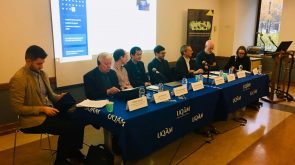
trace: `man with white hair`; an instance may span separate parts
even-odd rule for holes
[[[111,69],[113,57],[108,53],[100,53],[97,58],[97,67],[85,74],[83,78],[84,80],[84,87],[86,96],[88,99],[95,100],[103,98],[106,98],[119,92],[120,92],[120,87],[117,76],[115,71]]]
[[[207,40],[209,41],[206,41],[204,50],[201,51],[197,54],[196,59],[196,69],[202,69],[206,71],[209,70],[218,70],[218,66],[216,62],[215,55],[213,51],[214,49],[214,44],[212,40]]]

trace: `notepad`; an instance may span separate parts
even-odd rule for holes
[[[77,104],[76,107],[87,107],[100,108],[104,107],[109,101],[110,100],[100,100],[96,101],[87,99]]]

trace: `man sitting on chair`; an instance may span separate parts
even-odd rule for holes
[[[120,92],[120,87],[117,76],[115,71],[111,69],[112,62],[113,58],[109,53],[100,53],[97,58],[97,67],[85,74],[83,78],[84,80],[84,85],[85,93],[87,98],[93,100],[105,98],[109,96],[113,95],[119,92]]]
[[[26,64],[16,72],[9,82],[11,108],[19,115],[19,120],[21,131],[25,133],[47,133],[57,135],[59,135],[58,141],[57,154],[55,164],[62,164],[76,159],[75,161],[83,162],[84,156],[79,149],[81,149],[83,144],[84,130],[84,125],[69,118],[64,115],[60,114],[58,109],[54,108],[53,105],[55,103],[63,97],[65,93],[59,94],[54,93],[50,85],[49,80],[45,72],[42,70],[47,54],[41,47],[34,45],[26,49],[25,58]]]

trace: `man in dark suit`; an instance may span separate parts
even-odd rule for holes
[[[130,56],[131,58],[124,66],[126,69],[128,73],[128,77],[130,82],[133,87],[146,86],[151,85],[151,83],[150,83],[147,75],[145,70],[144,63],[141,61],[142,51],[139,47],[133,47],[130,51]]]
[[[118,82],[118,79],[115,72],[111,68],[112,62],[112,58],[113,58],[110,54],[106,53],[102,53],[98,55],[97,60],[97,67],[85,74],[83,78],[84,80],[84,87],[86,96],[88,99],[95,100],[108,97],[108,96],[113,95],[119,92],[120,92],[120,86]]]
[[[196,59],[196,69],[202,69],[206,71],[209,69],[213,71],[216,70],[220,69],[219,68],[216,62],[215,55],[213,51],[214,49],[214,44],[212,40],[207,40],[209,41],[206,41],[204,50],[201,51],[197,54]]]
[[[195,66],[193,62],[194,61],[191,61],[192,54],[193,52],[191,46],[187,45],[182,45],[180,49],[181,57],[180,56],[176,63],[176,70],[177,78],[179,79],[186,78],[190,78],[197,74],[201,74],[204,73],[203,69],[201,69],[195,70]]]
[[[166,53],[164,47],[160,45],[157,45],[154,49],[155,58],[148,64],[148,72],[150,76],[150,80],[152,84],[164,83],[173,81],[172,74],[171,74],[169,65],[167,60],[164,59]]]

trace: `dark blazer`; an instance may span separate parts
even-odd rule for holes
[[[84,82],[84,87],[86,98],[93,100],[95,100],[108,97],[107,96],[107,89],[111,88],[112,87],[116,87],[119,89],[120,89],[120,85],[119,85],[117,76],[116,75],[115,71],[111,70],[107,73],[102,73],[97,67],[85,74],[83,78]]]
[[[179,80],[183,78],[189,78],[194,77],[194,74],[193,73],[189,73],[185,60],[183,56],[179,57],[179,58],[176,63],[176,66],[175,70],[176,68],[177,79]],[[193,70],[195,70],[195,67],[192,60],[190,60],[189,65],[190,63],[190,68]]]
[[[242,57],[244,58],[240,58],[237,56],[231,56],[226,65],[224,68],[224,69],[228,69],[233,66],[234,66],[236,70],[238,70],[240,65],[244,66],[243,67],[243,71],[244,70],[250,71],[251,67],[251,62],[249,57],[247,56]]]
[[[147,75],[145,70],[144,63],[140,61],[135,64],[133,63],[131,59],[124,65],[128,73],[128,77],[131,84],[134,87],[144,86],[145,82],[149,82]]]
[[[148,65],[148,71],[150,78],[150,80],[152,84],[165,83],[173,81],[173,80],[169,65],[167,60],[163,60],[159,61],[158,59],[154,58]],[[157,71],[157,73],[153,71],[153,69],[154,67]]]
[[[213,67],[214,66],[211,66],[214,62],[216,62],[215,55],[214,53],[210,54],[208,54],[203,50],[199,52],[196,57],[196,69],[199,70],[197,69],[202,69],[206,71],[206,70],[203,64],[201,63],[204,61],[206,61],[211,67],[208,69],[213,70],[218,70],[219,68],[217,63],[217,65]]]

